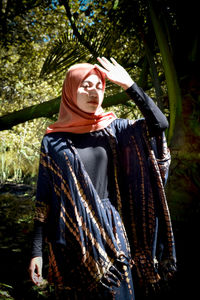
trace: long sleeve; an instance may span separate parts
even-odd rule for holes
[[[170,152],[167,146],[164,130],[168,128],[168,122],[165,116],[154,102],[142,89],[138,87],[135,82],[130,88],[125,91],[129,96],[135,103],[138,107],[142,113],[147,123],[147,124],[151,138],[151,142],[158,164],[160,171],[161,176],[164,184],[166,184],[168,176],[169,167],[171,161]]]
[[[134,83],[131,87],[126,90],[126,92],[129,96],[135,103],[142,113],[147,123],[150,135],[152,136],[156,136],[158,135],[166,129],[168,128],[168,122],[165,116],[154,102],[142,89],[138,87],[136,83]]]
[[[46,223],[48,218],[49,206],[50,200],[52,196],[52,180],[50,171],[49,166],[50,162],[50,158],[48,154],[48,142],[46,138],[43,138],[42,144],[41,145],[40,160],[38,176],[37,184],[36,197],[35,218],[35,220]]]
[[[37,257],[42,256],[43,243],[44,229],[44,224],[43,222],[35,221],[34,225],[34,229],[33,233],[32,242],[31,257]]]
[[[32,239],[31,255],[33,259],[33,257],[42,256],[43,240],[44,240],[45,232],[45,227],[47,220],[49,208],[49,202],[51,198],[51,190],[52,192],[51,185],[51,177],[48,168],[48,162],[47,147],[46,143],[43,138],[41,147],[40,160],[40,161],[37,184],[36,199],[35,210],[34,223],[34,227]]]

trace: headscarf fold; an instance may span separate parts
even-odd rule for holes
[[[61,101],[59,113],[58,120],[47,128],[46,133],[57,132],[62,132],[83,133],[95,131],[100,130],[108,126],[116,117],[113,112],[104,112],[101,106],[95,113],[87,113],[81,110],[76,104],[77,92],[78,89],[83,80],[91,74],[97,74],[100,78],[102,82],[103,86],[103,90],[105,90],[105,77],[104,73],[100,72],[94,65],[87,63],[79,63],[81,64],[76,64],[69,68],[65,79],[63,84]]]

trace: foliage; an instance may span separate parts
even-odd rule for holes
[[[0,186],[0,220],[1,218],[0,227],[1,228],[0,232],[1,240],[0,238],[1,260],[1,266],[2,270],[0,278],[1,285],[0,286],[1,290],[1,294],[0,299],[13,299],[13,290],[14,282],[7,279],[11,276],[7,273],[10,272],[15,274],[15,281],[19,281],[17,280],[25,270],[20,270],[20,265],[23,261],[23,257],[21,257],[21,253],[27,252],[27,248],[28,244],[26,239],[27,233],[31,231],[33,215],[33,201],[30,200],[33,195],[33,190],[29,187],[30,188],[19,186],[10,185],[8,186]],[[24,243],[26,240],[26,246]],[[1,298],[4,295],[5,298]],[[18,274],[16,274],[17,270]]]
[[[50,80],[46,82],[39,78],[39,74],[47,52],[52,42],[52,40],[58,33],[63,31],[65,26],[64,24],[65,16],[63,13],[62,9],[54,10],[50,8],[46,9],[42,9],[42,7],[37,7],[27,13],[25,20],[22,17],[19,21],[20,25],[28,29],[30,35],[30,39],[11,43],[5,47],[2,41],[1,45],[0,66],[1,73],[0,78],[0,90],[1,110],[1,114],[4,114],[34,104],[43,102],[56,95],[60,90],[61,78],[57,78],[57,81]],[[58,24],[56,28],[54,24]]]
[[[13,288],[12,286],[6,284],[0,283],[0,299],[4,300],[8,299],[13,300],[15,299],[10,295],[10,290],[14,289]]]
[[[0,185],[0,246],[1,264],[0,287],[0,300],[11,299],[28,300],[35,299],[51,299],[55,299],[54,294],[54,290],[48,285],[45,278],[41,287],[33,286],[29,279],[29,276],[27,271],[30,258],[31,236],[33,228],[34,205],[35,201],[35,185],[15,184],[11,183]],[[47,272],[47,267],[46,263],[47,259],[47,254],[45,249],[44,264],[44,278]]]
[[[20,1],[10,0],[5,0],[0,2],[0,39],[4,47],[7,48],[9,45],[18,44],[22,42],[29,42],[32,40],[33,34],[29,29],[30,24],[34,22],[32,18],[34,14],[35,9],[42,8],[42,10],[46,9],[51,4],[51,0],[28,0],[30,1],[24,0]]]
[[[7,29],[4,33],[4,38],[1,39],[0,74],[0,87],[1,115],[5,115],[11,112],[14,112],[29,106],[43,103],[59,94],[62,84],[64,74],[68,65],[72,64],[80,55],[82,49],[81,59],[85,59],[87,54],[90,58],[89,52],[77,40],[74,36],[67,20],[66,14],[62,6],[49,4],[48,1],[37,1],[34,6],[33,2],[23,1],[19,10],[16,5],[6,7],[6,2],[1,11],[4,17],[4,25]],[[40,143],[42,136],[47,125],[50,121],[42,118],[13,127],[11,131],[7,131],[1,132],[0,167],[1,168],[0,177],[1,182],[12,180],[20,182],[25,179],[30,180],[34,179],[37,173]],[[62,64],[62,70],[49,75],[45,80],[40,76],[43,63],[47,52],[53,47],[61,52],[60,57]],[[63,36],[66,45],[67,43],[68,58],[63,54],[59,38]],[[127,109],[125,106],[116,112],[124,114]],[[47,61],[47,69],[51,70],[51,64]],[[12,27],[10,23],[6,16],[12,20]],[[58,41],[55,37],[59,37]],[[72,57],[72,50],[74,52]]]
[[[195,20],[190,21],[189,26],[184,27],[185,10],[181,10],[182,6],[176,5],[169,0],[115,1],[51,1],[45,0],[29,1],[21,0],[19,5],[11,1],[4,1],[0,9],[1,18],[0,25],[1,46],[0,63],[0,87],[1,115],[5,117],[8,113],[29,107],[33,114],[32,106],[46,103],[50,106],[52,102],[47,102],[53,98],[59,96],[66,69],[72,64],[81,61],[96,62],[96,55],[113,56],[129,71],[135,81],[142,87],[146,89],[152,88],[148,92],[153,98],[157,97],[159,103],[166,115],[170,115],[170,121],[174,118],[179,97],[175,97],[173,101],[165,101],[167,92],[165,79],[167,73],[163,65],[169,65],[163,61],[163,54],[157,44],[155,33],[149,11],[149,2],[154,5],[172,58],[174,62],[179,84],[180,76],[187,77],[192,67],[198,60],[197,52],[199,44]],[[51,120],[39,119],[15,127],[10,131],[1,132],[1,181],[11,178],[21,180],[34,165],[31,177],[35,174],[38,161],[39,145],[46,126]],[[134,109],[132,114],[130,103],[112,107],[118,116],[136,118],[140,113]],[[121,90],[109,82],[106,96],[120,95]],[[193,14],[196,5],[189,7],[188,16]],[[187,33],[188,42],[185,48],[184,32]],[[174,77],[173,73],[168,81],[173,82]],[[17,123],[25,120],[19,116]],[[25,139],[23,144],[21,141],[23,135]],[[181,68],[184,60],[185,69]],[[28,111],[24,110],[24,114],[28,115]],[[24,134],[19,132],[25,128]],[[189,35],[189,28],[193,34]]]
[[[38,122],[34,121],[29,123],[15,127],[11,132],[5,131],[1,133],[0,140],[0,183],[10,180],[20,182],[24,179],[29,180],[34,180],[37,174],[39,153],[41,134],[43,132],[35,133],[35,125],[38,126]],[[40,126],[44,126],[46,124],[46,120],[40,120]]]
[[[165,114],[169,117],[169,107],[172,113],[173,104],[168,104],[167,89],[163,64],[163,56],[158,45],[149,13],[149,1],[153,3],[169,49],[182,90],[183,112],[185,136],[183,151],[172,152],[172,162],[167,188],[167,196],[173,220],[177,244],[177,254],[182,276],[175,288],[178,298],[183,285],[188,286],[192,280],[187,299],[191,297],[194,285],[193,276],[189,280],[187,275],[193,273],[189,257],[198,256],[199,251],[196,245],[196,230],[199,226],[199,166],[199,83],[198,71],[199,59],[198,53],[199,41],[197,20],[199,11],[196,7],[196,1],[191,0],[189,7],[186,3],[168,0],[159,0],[85,1],[81,0],[59,1],[46,0],[26,1],[3,0],[0,4],[0,113],[3,117],[9,113],[40,104],[51,104],[49,100],[59,96],[66,69],[73,63],[86,60],[93,63],[98,55],[113,56],[129,71],[135,81],[146,90],[151,97],[160,97]],[[40,144],[45,129],[49,123],[54,121],[57,116],[53,115],[51,119],[44,118],[36,119],[15,126],[10,130],[0,131],[0,248],[1,260],[0,299],[30,299],[55,299],[53,289],[44,282],[42,288],[34,287],[29,280],[27,271],[30,255],[30,244],[33,225],[33,217]],[[111,107],[119,117],[137,118],[141,116],[132,101],[126,101],[125,103]],[[121,99],[120,89],[109,83],[106,98],[115,95]],[[21,184],[3,184],[15,181]],[[22,184],[21,182],[31,184],[31,188]],[[43,273],[47,273],[47,262]],[[192,108],[187,107],[188,102]],[[183,223],[187,224],[182,228]]]
[[[109,1],[95,2],[89,1],[85,2],[79,1],[73,1],[73,6],[71,1],[60,1],[64,6],[74,34],[80,45],[86,49],[90,54],[89,60],[93,61],[97,55],[105,55],[113,56],[126,67],[139,66],[141,74],[140,80],[142,76],[147,80],[150,73],[160,107],[164,108],[163,101],[163,94],[158,73],[164,74],[167,83],[169,98],[170,121],[169,140],[171,140],[174,133],[175,126],[181,127],[181,105],[180,76],[187,76],[191,71],[191,67],[195,67],[194,61],[199,62],[197,51],[199,44],[199,39],[196,25],[193,16],[195,5],[186,12],[181,6],[176,6],[170,1],[151,0],[133,1],[124,0],[122,1]],[[53,71],[59,72],[60,67],[57,58],[56,49],[52,48],[51,53],[43,67],[43,74]],[[183,20],[187,13],[187,19],[192,18],[189,27],[194,34],[195,39],[191,41],[191,45],[185,47],[184,24]],[[66,54],[64,50],[66,45],[65,39],[59,43],[60,54]],[[145,61],[146,57],[150,68],[146,67],[141,70],[141,61]],[[182,66],[182,61],[186,62],[184,73]],[[49,64],[51,65],[51,71],[46,69]],[[79,8],[79,14],[77,14],[77,10],[80,3],[82,4]],[[177,37],[179,42],[178,46],[176,42]],[[135,76],[135,70],[131,74]],[[191,37],[187,36],[190,42]],[[131,46],[134,40],[134,47]],[[101,41],[105,41],[102,45]]]
[[[55,10],[50,1],[21,1],[18,7],[14,0],[12,7],[10,1],[4,1],[4,6],[0,8],[1,14],[5,17],[1,21],[1,25],[8,29],[2,33],[0,44],[1,49],[0,56],[0,104],[1,102],[0,114],[3,115],[38,103],[42,103],[58,94],[61,86],[62,78],[57,76],[57,81],[50,78],[46,81],[40,78],[39,76],[46,53],[53,42],[53,38],[64,31],[66,19],[63,9],[59,7]],[[1,132],[0,139],[1,140],[0,147],[0,181],[13,180],[20,181],[25,177],[35,177],[37,170],[40,144],[41,138],[49,121],[45,119],[40,119],[13,127],[12,131],[7,131]]]

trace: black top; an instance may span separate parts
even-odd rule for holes
[[[111,169],[109,164],[113,160],[109,159],[111,153],[106,137],[103,135],[101,130],[82,134],[66,133],[66,137],[70,139],[77,150],[83,164],[98,194],[101,199],[109,198],[109,184],[111,184],[109,181],[111,177],[109,173]],[[168,122],[164,114],[160,110],[151,98],[140,88],[134,83],[126,92],[135,103],[141,111],[147,123],[150,135],[154,136],[158,135],[168,127]],[[42,240],[44,227],[43,223],[36,221],[33,236],[32,257],[42,256]]]
[[[107,140],[104,134],[103,135],[101,130],[95,132],[80,134],[76,134],[68,133],[66,137],[70,139],[77,150],[83,164],[101,200],[109,197],[108,190],[108,184],[109,172],[110,168],[109,164],[111,160],[109,159],[110,155],[110,148]]]

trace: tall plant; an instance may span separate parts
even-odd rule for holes
[[[150,14],[157,41],[160,51],[165,75],[167,86],[169,98],[170,121],[170,125],[168,133],[168,142],[170,143],[174,134],[176,123],[181,116],[182,106],[182,102],[180,89],[177,75],[176,71],[170,50],[162,25],[159,19],[156,14],[151,2],[149,2],[149,6]]]

